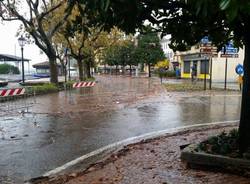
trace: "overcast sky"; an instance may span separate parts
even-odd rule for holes
[[[14,21],[16,22],[8,22],[0,23],[0,53],[3,54],[8,54],[15,55],[20,57],[21,55],[21,50],[19,45],[17,41],[16,33],[18,28],[20,24],[18,21]],[[46,59],[46,55],[40,53],[40,49],[34,44],[29,44],[31,45],[25,45],[24,50],[24,57],[28,59],[31,59],[31,64],[32,64],[45,61]]]

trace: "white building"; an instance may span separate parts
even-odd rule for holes
[[[162,48],[165,55],[167,59],[169,59],[170,62],[173,62],[174,54],[173,50],[170,48],[169,49],[169,45],[171,41],[171,35],[167,35],[163,37],[160,42]]]

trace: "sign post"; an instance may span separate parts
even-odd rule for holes
[[[228,59],[226,56],[225,67],[225,77],[224,86],[224,90],[226,90],[227,86],[227,70],[228,66],[227,68],[228,63]]]
[[[235,67],[235,71],[239,76],[238,75],[238,80],[240,91],[242,88],[243,80],[243,76],[244,72],[243,65],[239,64]]]
[[[224,86],[224,90],[226,90],[227,86],[227,72],[228,58],[238,58],[238,48],[235,48],[232,41],[231,40],[228,44],[223,47],[223,51],[222,52],[221,57],[225,57],[226,58],[225,63],[225,77]]]
[[[207,64],[207,58],[205,61],[205,69],[204,82],[204,90],[206,90],[206,78]]]
[[[218,57],[217,48],[218,47],[213,46],[211,41],[209,40],[208,36],[206,36],[202,38],[201,41],[200,53],[201,53],[208,56],[208,60],[206,57],[205,63],[205,67],[204,82],[204,90],[206,90],[206,83],[207,77],[206,79],[207,72],[206,74],[207,68],[207,62],[210,62],[210,66],[208,65],[209,69],[210,67],[209,72],[210,77],[209,82],[209,88],[211,91],[212,85],[212,57]]]
[[[210,77],[209,86],[209,90],[213,89],[212,88],[212,56],[210,59]]]

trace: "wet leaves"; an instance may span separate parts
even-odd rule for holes
[[[92,183],[101,184],[107,183],[109,184],[114,183],[112,184],[142,183],[142,182],[149,183],[163,184],[170,183],[191,183],[200,184],[207,183],[220,184],[222,180],[225,183],[249,183],[248,179],[238,176],[228,174],[207,172],[206,171],[190,170],[186,168],[179,158],[180,154],[179,145],[185,143],[184,137],[191,141],[197,142],[220,131],[220,129],[212,130],[205,130],[201,136],[196,136],[200,133],[190,131],[185,134],[179,135],[163,137],[159,139],[148,141],[130,145],[119,151],[113,154],[107,159],[100,163],[89,168],[86,173],[81,173],[74,180],[65,183],[70,184],[88,184]],[[155,155],[156,151],[159,156]]]

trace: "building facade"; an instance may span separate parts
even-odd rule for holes
[[[244,51],[243,49],[239,49],[238,53],[232,56],[230,55],[226,58],[223,52],[214,53],[211,55],[212,54],[203,53],[201,47],[199,46],[193,46],[189,51],[183,52],[176,52],[175,56],[174,57],[174,61],[176,61],[180,63],[181,73],[181,78],[192,78],[192,70],[196,70],[196,77],[199,79],[204,79],[204,78],[208,79],[212,78],[213,83],[214,82],[224,82],[225,80],[225,76],[226,74],[227,82],[237,82],[238,78],[238,76],[235,71],[235,67],[239,64],[243,64],[244,56]],[[215,50],[218,48],[214,49]]]

